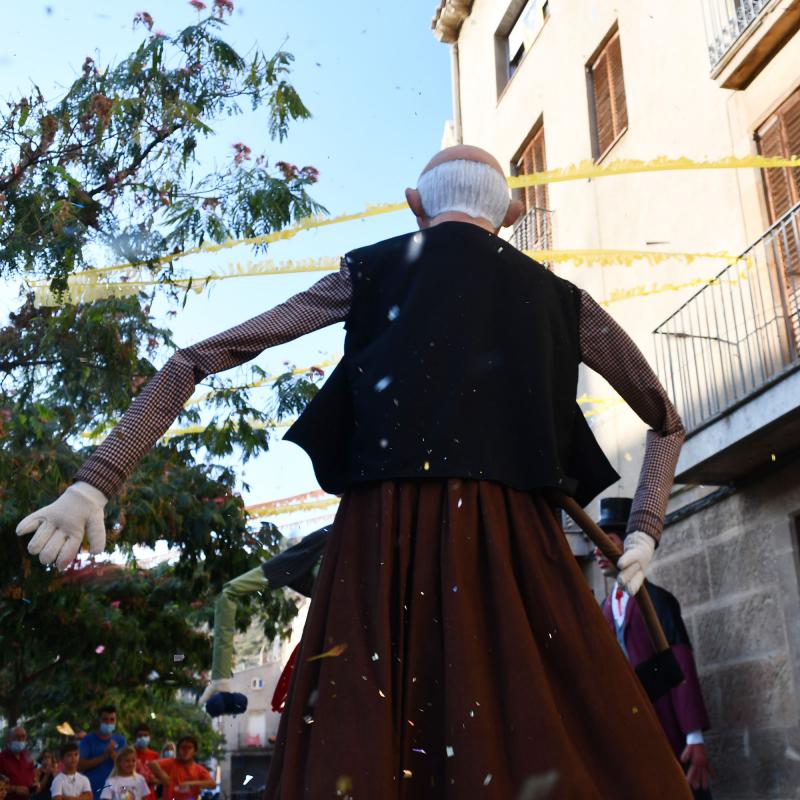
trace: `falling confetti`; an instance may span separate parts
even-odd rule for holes
[[[304,718],[304,722],[307,724],[313,724],[314,720],[312,716],[307,714]]]
[[[253,780],[253,776],[249,774],[248,773],[245,777],[242,785],[245,786],[251,781]]]
[[[448,745],[447,747],[446,745],[446,753],[448,758],[450,758],[454,756],[454,749],[452,746]]]
[[[400,311],[398,305],[393,305],[389,310],[387,314],[387,318],[391,321],[393,321],[397,319],[399,315]]]
[[[173,655],[173,661],[176,663],[184,661],[185,655],[180,653],[177,653]]]
[[[413,753],[414,752],[417,752],[422,754],[426,754],[426,751],[422,748],[412,748]]]
[[[156,719],[156,713],[151,711],[150,714],[151,719]]]
[[[105,645],[98,645],[95,649],[95,654],[100,654],[104,653],[105,649]]]
[[[458,590],[458,588],[455,584],[452,588],[452,592],[457,592]]]
[[[776,460],[776,454],[772,453],[774,454],[771,454],[771,459],[774,463]]]
[[[485,777],[483,783],[484,786],[488,786],[491,781],[493,777],[491,773],[488,773]]]
[[[352,779],[347,775],[342,775],[337,778],[336,783],[336,788],[337,792],[341,794],[346,793],[351,791],[352,787]]]
[[[463,499],[461,498],[459,498],[457,503],[457,507],[460,508],[462,507],[463,503]]]
[[[338,657],[346,651],[348,646],[346,643],[336,645],[329,650],[320,654],[311,657],[306,660],[309,662],[330,657]]]
[[[411,778],[412,776],[412,771],[404,768],[403,773],[403,777],[406,778]]]
[[[392,376],[384,376],[374,385],[374,390],[379,393],[385,390],[392,382]]]
[[[383,438],[379,442],[380,447],[384,449],[387,448],[389,443],[387,439]]]
[[[63,735],[73,737],[75,736],[75,732],[68,721],[64,721],[64,722],[56,726],[57,732]]]
[[[377,652],[376,652],[372,655],[371,659],[374,663],[375,662],[379,660],[379,656]]]
[[[381,698],[385,698],[386,696],[382,690],[378,690],[378,693]]]
[[[638,707],[634,706],[632,709],[632,712],[634,715],[638,713]]]
[[[426,471],[429,471],[430,467],[430,463],[427,461],[425,461],[423,465],[423,469]]]

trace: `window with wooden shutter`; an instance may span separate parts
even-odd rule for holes
[[[542,172],[546,170],[546,156],[545,151],[544,126],[540,125],[523,151],[515,166],[515,172],[519,175],[524,175],[536,172]],[[523,188],[521,198],[527,211],[534,207],[544,209],[549,208],[548,193],[548,186],[544,184]]]
[[[771,256],[774,260],[773,266],[779,274],[785,288],[786,313],[791,321],[796,341],[800,347],[800,209],[796,209],[775,229],[777,246]],[[757,131],[756,138],[760,153],[766,156],[787,157],[800,154],[800,88],[793,93]],[[762,170],[766,203],[771,223],[776,223],[800,202],[800,168],[773,168]]]
[[[520,249],[552,249],[551,215],[549,201],[548,186],[544,184],[522,188],[517,195],[524,205],[525,213],[516,226],[512,238],[512,243]],[[547,170],[545,145],[544,126],[538,123],[525,146],[515,159],[512,168],[513,174],[524,175]]]
[[[588,67],[593,105],[594,151],[597,160],[603,157],[627,127],[628,122],[619,32],[616,30]]]

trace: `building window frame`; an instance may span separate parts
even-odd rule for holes
[[[520,69],[522,64],[541,34],[550,18],[550,0],[512,0],[502,18],[494,36],[495,48],[495,65],[497,98],[499,102],[506,89]],[[509,38],[517,24],[528,11],[536,8],[540,6],[542,16],[541,23],[526,48],[523,43],[518,47],[513,59],[510,50]]]
[[[599,164],[615,146],[628,130],[629,119],[622,61],[622,52],[619,25],[615,23],[588,60],[585,67],[587,86],[592,158]],[[615,46],[619,48],[620,75],[623,105],[622,109],[617,108],[617,100],[615,96],[616,83],[610,77],[611,73],[607,71],[609,112],[611,116],[612,131],[613,135],[606,146],[601,149],[600,134],[600,126],[598,116],[598,99],[596,89],[595,69],[601,58],[605,58],[607,66],[611,50]],[[606,71],[611,68],[604,65]],[[624,115],[624,121],[619,118]]]

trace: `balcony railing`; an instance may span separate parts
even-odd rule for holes
[[[527,211],[514,228],[510,240],[511,244],[519,250],[550,250],[552,246],[552,211],[544,208],[532,207]]]
[[[716,67],[745,31],[758,17],[771,0],[704,0],[704,14],[709,55],[712,69]]]
[[[799,203],[772,225],[762,237],[743,253],[737,262],[728,266],[655,330],[657,368],[684,421],[687,431],[692,432],[738,405],[754,393],[766,388],[800,365],[800,208]]]

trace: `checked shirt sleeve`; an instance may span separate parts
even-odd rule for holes
[[[647,433],[645,454],[628,524],[628,532],[643,531],[658,541],[663,529],[665,511],[679,454],[685,435],[681,420],[660,382],[639,349],[614,319],[585,292],[581,290],[580,319],[580,343],[583,363],[603,376],[635,412],[651,428]]]
[[[108,496],[116,493],[144,455],[171,425],[194,390],[196,384],[209,375],[235,367],[251,360],[267,348],[290,341],[304,334],[344,320],[349,314],[352,290],[349,269],[343,265],[338,272],[324,277],[307,290],[297,294],[278,306],[215,336],[175,352],[166,364],[149,382],[111,433],[79,470],[74,480],[87,482]]]

